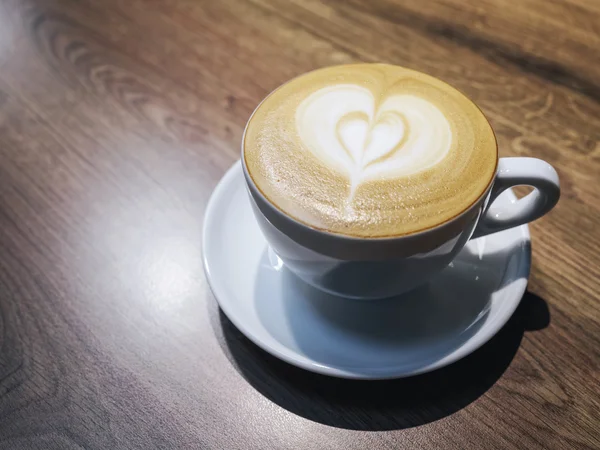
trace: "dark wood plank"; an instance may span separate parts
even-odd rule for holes
[[[593,0],[563,0],[558,2],[489,0],[468,4],[458,0],[421,1],[209,0],[80,0],[7,0],[0,3],[0,448],[319,448],[323,449],[384,448],[600,448],[600,396],[600,181],[600,6]],[[210,193],[225,170],[238,158],[242,129],[253,108],[270,90],[295,75],[321,66],[356,61],[387,61],[426,71],[459,87],[479,103],[494,125],[503,155],[538,156],[551,162],[560,172],[563,196],[555,211],[532,225],[533,265],[528,293],[510,323],[484,348],[451,367],[421,377],[382,383],[349,382],[312,375],[275,360],[247,341],[218,310],[203,275],[200,256],[202,218]]]

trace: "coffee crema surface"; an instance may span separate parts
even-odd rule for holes
[[[411,234],[440,225],[468,209],[485,191],[493,180],[497,163],[497,145],[492,129],[482,112],[464,95],[446,83],[427,75],[397,66],[380,64],[356,64],[324,68],[300,76],[278,88],[261,103],[250,119],[244,137],[244,158],[250,177],[265,197],[284,213],[310,226],[331,232],[360,237],[384,237]]]

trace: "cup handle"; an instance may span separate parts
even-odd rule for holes
[[[499,159],[497,175],[488,200],[472,238],[476,238],[530,222],[539,218],[551,210],[559,200],[560,194],[559,178],[555,169],[545,161],[536,158],[520,157],[512,157]],[[535,188],[528,195],[513,202],[507,206],[494,206],[495,199],[505,190],[517,185],[527,185]]]

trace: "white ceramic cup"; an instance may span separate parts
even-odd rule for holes
[[[397,237],[375,238],[352,237],[313,228],[296,220],[279,209],[262,194],[249,174],[242,147],[242,164],[254,214],[271,248],[279,257],[287,268],[307,283],[329,293],[355,299],[374,299],[395,296],[421,285],[451,262],[469,239],[479,237],[530,222],[544,215],[556,205],[560,195],[559,178],[554,168],[546,162],[536,158],[516,157],[499,159],[495,179],[474,203],[464,212],[439,226],[416,233]],[[494,199],[505,190],[518,185],[527,185],[533,187],[533,191],[506,207],[494,207]]]

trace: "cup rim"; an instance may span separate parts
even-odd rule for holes
[[[257,105],[248,119],[244,128],[241,141],[241,160],[244,176],[254,198],[258,197],[264,205],[268,207],[269,211],[284,222],[288,222],[308,232],[315,233],[327,238],[345,241],[349,243],[366,242],[396,242],[400,240],[423,238],[439,231],[446,226],[458,220],[471,213],[474,207],[478,206],[483,198],[489,194],[497,176],[499,158],[497,136],[489,120],[479,106],[465,93],[441,79],[426,73],[393,64],[377,63],[357,63],[326,66],[297,75],[274,89]],[[280,208],[265,195],[255,182],[247,166],[245,154],[245,142],[247,130],[253,117],[261,106],[274,92],[303,75],[329,67],[336,67],[353,66],[362,64],[385,65],[396,66],[434,78],[460,94],[477,108],[488,125],[492,133],[496,156],[495,165],[490,179],[485,188],[476,199],[459,213],[444,221],[433,226],[414,232],[396,235],[376,236],[361,236],[339,233],[312,226],[297,219]]]

